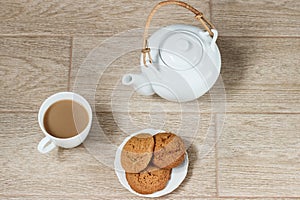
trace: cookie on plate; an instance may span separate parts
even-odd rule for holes
[[[152,135],[150,134],[143,133],[134,136],[128,140],[126,144],[124,146],[121,153],[121,162],[123,169],[124,167],[125,172],[132,173],[138,173],[145,169],[148,165],[150,162],[152,158],[154,146],[154,139]]]
[[[151,194],[155,192],[159,191],[165,188],[170,178],[172,169],[160,169],[154,166],[149,165],[144,171],[143,171],[139,173],[126,173],[126,178],[128,182],[128,183],[133,190],[141,194]]]
[[[158,167],[161,168],[173,168],[179,166],[184,160],[185,152],[185,148],[183,140],[178,136],[172,133],[159,133],[155,135],[154,136],[155,143],[154,150],[153,159],[152,163]]]

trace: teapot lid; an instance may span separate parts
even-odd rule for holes
[[[187,70],[192,68],[196,66],[201,61],[203,54],[203,46],[198,36],[191,32],[183,30],[179,30],[175,31],[170,31],[161,41],[159,48],[159,54],[163,62],[168,66],[176,70]]]

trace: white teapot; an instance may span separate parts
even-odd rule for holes
[[[220,73],[221,65],[221,58],[219,50],[217,46],[216,41],[218,34],[213,25],[204,17],[202,13],[184,2],[176,1],[163,1],[156,5],[151,12],[146,23],[144,35],[144,42],[141,57],[141,74],[125,74],[122,79],[122,84],[133,86],[136,91],[143,95],[152,95],[156,93],[161,97],[170,101],[184,102],[194,100],[206,93],[215,83]],[[196,15],[195,18],[201,22],[206,31],[194,26],[178,24],[179,25],[171,25],[158,30],[147,40],[148,34],[148,29],[152,18],[157,9],[167,4],[173,4],[181,6],[190,10]]]

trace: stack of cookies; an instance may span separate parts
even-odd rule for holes
[[[141,194],[151,194],[165,188],[171,176],[172,169],[180,165],[185,160],[185,147],[181,138],[173,133],[158,133],[153,136],[151,134],[143,133],[135,136],[128,140],[122,150],[121,157],[121,164],[125,171],[128,183],[133,190]]]

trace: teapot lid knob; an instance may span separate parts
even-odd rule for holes
[[[177,48],[181,51],[184,52],[188,51],[191,47],[191,45],[189,41],[183,38],[182,38],[178,40],[176,44]]]
[[[196,35],[187,31],[177,31],[167,34],[160,46],[159,49],[160,56],[163,62],[168,66],[177,70],[185,70],[190,69],[196,66],[201,61],[203,53],[203,47],[201,42]]]

